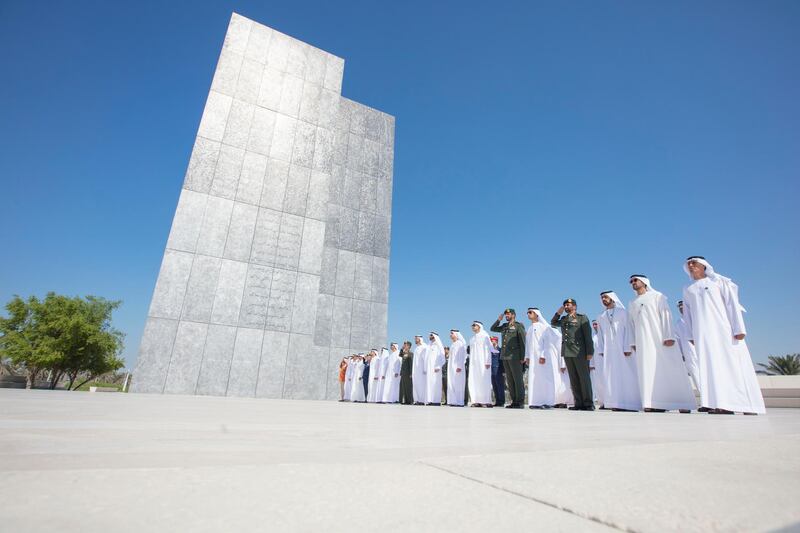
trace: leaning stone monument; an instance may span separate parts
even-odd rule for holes
[[[338,398],[337,368],[342,356],[386,345],[394,131],[394,117],[341,97],[344,60],[239,15],[233,13],[197,133],[150,306],[131,390],[137,392],[313,399]]]

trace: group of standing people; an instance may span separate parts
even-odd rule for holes
[[[599,293],[604,310],[594,322],[577,312],[577,301],[568,297],[548,322],[537,307],[527,308],[528,329],[517,321],[515,309],[505,309],[489,329],[502,335],[502,342],[488,335],[481,321],[473,321],[469,343],[458,330],[450,330],[451,345],[446,349],[437,333],[415,337],[413,348],[410,342],[366,354],[355,354],[341,360],[339,377],[342,401],[441,405],[444,391],[447,405],[485,407],[504,405],[503,373],[510,402],[504,407],[545,409],[570,406],[570,410],[595,410],[596,401],[603,410],[661,412],[672,410],[687,412],[697,409],[694,389],[699,390],[701,411],[717,414],[758,414],[766,411],[745,338],[746,332],[737,286],[731,279],[716,273],[709,262],[699,255],[686,259],[684,269],[691,281],[683,290],[683,299],[677,303],[680,315],[674,325],[666,296],[653,288],[647,275],[634,274],[628,279],[635,296],[626,307],[613,290]]]

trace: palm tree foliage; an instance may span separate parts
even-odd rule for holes
[[[768,363],[758,363],[768,374],[775,375],[800,375],[800,354],[796,353],[782,356],[768,356]]]

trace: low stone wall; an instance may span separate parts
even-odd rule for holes
[[[800,408],[800,376],[774,376],[758,375],[758,380],[761,388],[765,403],[767,408]]]

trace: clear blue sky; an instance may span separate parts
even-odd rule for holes
[[[466,329],[474,318],[490,323],[505,306],[539,306],[550,314],[567,295],[577,299],[581,311],[593,316],[600,312],[598,292],[612,288],[629,301],[628,274],[644,273],[675,303],[686,280],[680,264],[690,254],[703,255],[740,284],[754,359],[800,351],[798,211],[800,162],[800,1],[350,2],[149,2],[40,2],[0,1],[0,224],[4,232],[0,258],[0,300],[52,290],[68,294],[94,294],[125,301],[114,322],[128,334],[125,356],[132,367],[189,155],[230,13],[235,11],[346,59],[343,95],[397,116],[389,333],[396,340],[432,330]]]

